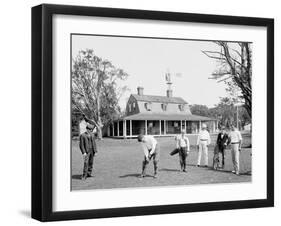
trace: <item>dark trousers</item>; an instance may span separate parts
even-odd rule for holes
[[[84,158],[83,176],[84,177],[88,176],[86,175],[91,175],[93,168],[94,154],[93,152],[89,152]]]
[[[153,159],[154,169],[154,175],[157,175],[158,171],[158,166],[160,155],[160,148],[159,144],[157,144],[155,150],[156,151],[152,154],[150,159],[148,160]],[[149,163],[149,162],[146,158],[145,156],[144,159],[142,163],[142,175],[146,176],[146,170],[147,166]]]
[[[223,145],[219,145],[219,152],[221,153],[222,157],[222,167],[224,167],[225,163],[225,148],[227,148]]]
[[[187,148],[185,147],[180,147],[179,150],[179,158],[181,170],[186,170],[186,164],[187,152]]]

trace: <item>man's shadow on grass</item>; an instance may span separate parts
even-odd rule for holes
[[[79,180],[81,180],[82,175],[80,174],[75,174],[77,175],[72,175],[72,179]]]
[[[139,173],[134,173],[130,174],[126,174],[118,177],[121,178],[134,177],[138,177],[136,178],[140,177],[141,174]],[[146,177],[154,177],[152,175],[146,174],[145,178]]]
[[[217,169],[219,170],[215,170],[211,167],[208,167],[207,170],[208,170],[221,173],[233,174],[231,170],[226,170],[222,168]],[[247,176],[251,176],[252,174],[252,172],[251,171],[247,171],[245,172],[240,172],[239,176],[240,175],[241,176],[245,175]]]
[[[173,172],[178,172],[181,170],[177,169],[173,168],[174,169],[166,168],[162,168],[158,170],[160,171]]]

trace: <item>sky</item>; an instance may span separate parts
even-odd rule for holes
[[[131,93],[137,93],[137,87],[140,86],[144,88],[144,95],[166,95],[167,85],[165,75],[168,70],[171,74],[173,97],[181,97],[190,104],[196,104],[205,105],[212,107],[219,103],[219,98],[227,95],[225,90],[226,86],[223,82],[219,83],[215,80],[209,78],[214,70],[217,68],[218,62],[209,58],[201,52],[204,50],[220,51],[217,45],[209,41],[155,39],[145,38],[113,37],[88,35],[72,35],[72,54],[73,58],[77,55],[80,50],[93,49],[96,55],[104,59],[110,60],[114,66],[121,68],[129,74],[128,79],[119,84],[128,86],[129,90],[124,93],[119,101],[122,111],[125,107],[128,99]],[[178,72],[182,76],[176,76]]]

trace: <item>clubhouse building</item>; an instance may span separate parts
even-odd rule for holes
[[[119,138],[130,138],[135,137],[140,134],[159,136],[173,136],[180,133],[182,129],[186,131],[187,134],[197,134],[201,128],[201,124],[203,123],[207,124],[209,132],[215,132],[217,129],[217,121],[218,120],[202,116],[192,114],[187,102],[180,97],[173,97],[172,90],[168,88],[165,96],[145,95],[143,87],[137,87],[137,94],[131,94],[127,102],[125,115],[114,122],[106,128],[106,135],[110,137]]]

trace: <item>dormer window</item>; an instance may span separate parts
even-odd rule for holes
[[[132,105],[133,105],[133,109],[134,111],[136,107],[136,103],[134,101]]]
[[[128,104],[128,110],[130,113],[132,109],[131,108],[131,104]]]
[[[183,104],[179,104],[178,106],[180,111],[184,111],[184,105]]]
[[[146,110],[149,111],[151,111],[151,103],[145,103],[144,105]]]
[[[161,106],[162,110],[165,111],[167,110],[167,104],[162,103]]]

